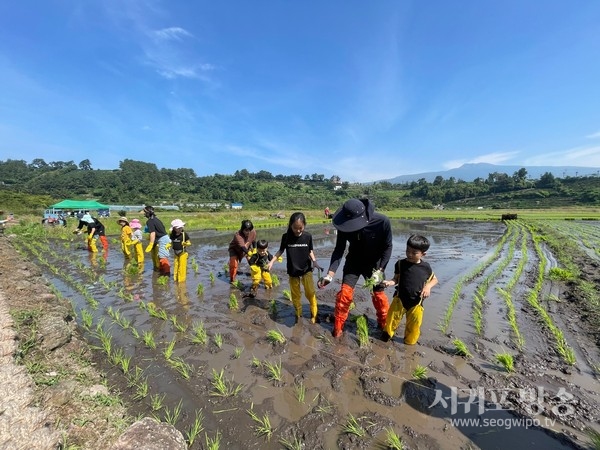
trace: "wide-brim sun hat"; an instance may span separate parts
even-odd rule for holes
[[[84,214],[81,219],[81,221],[88,223],[93,223],[94,221],[94,220],[90,214]]]
[[[142,225],[138,219],[132,219],[129,225],[132,229],[141,229],[142,227]]]
[[[342,232],[353,232],[358,231],[368,225],[369,221],[366,214],[366,208],[364,203],[358,199],[348,199],[334,214],[332,222],[336,229]]]
[[[185,224],[181,219],[176,219],[171,222],[171,227],[174,228],[182,228],[186,225]]]
[[[119,217],[119,218],[117,222],[126,222],[124,223],[129,224],[129,220],[126,217],[123,216]]]

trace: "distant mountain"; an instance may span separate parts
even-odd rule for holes
[[[402,175],[397,177],[379,181],[386,181],[395,184],[407,183],[424,179],[429,183],[433,182],[436,177],[441,176],[445,180],[453,177],[457,180],[471,182],[478,178],[486,180],[491,173],[504,173],[511,176],[522,168],[527,169],[527,178],[532,179],[538,179],[546,172],[552,173],[554,177],[559,178],[596,175],[600,174],[600,168],[573,166],[528,166],[506,165],[497,165],[485,163],[469,163],[456,168],[445,171],[420,173],[418,174]]]

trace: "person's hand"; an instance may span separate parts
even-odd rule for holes
[[[323,267],[319,265],[317,261],[315,261],[313,265],[314,267],[315,268],[319,270],[323,270]]]
[[[146,254],[147,253],[151,252],[154,246],[154,243],[149,243],[145,250]]]
[[[333,278],[329,275],[326,275],[326,276],[319,279],[317,283],[318,288],[321,289],[325,288],[328,284],[330,284]]]
[[[184,247],[191,246],[191,242],[188,240],[183,242],[182,241],[182,246]]]
[[[129,244],[130,245],[134,245],[138,243],[140,241],[137,239],[132,239]]]
[[[165,249],[168,250],[172,247],[172,243],[168,242],[170,243],[165,244]]]
[[[380,269],[374,271],[371,277],[372,280],[374,285],[376,285],[380,284],[384,282],[384,275],[382,270]]]

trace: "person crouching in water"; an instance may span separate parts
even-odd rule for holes
[[[121,247],[123,254],[126,259],[131,259],[131,252],[130,247],[133,236],[133,232],[131,227],[127,218],[123,216],[118,218],[118,223],[121,227],[121,233],[120,237],[121,243]]]
[[[186,248],[191,245],[191,243],[187,234],[184,230],[185,223],[181,219],[176,219],[171,222],[171,232],[169,236],[172,243],[166,245],[168,248],[172,248],[174,252],[174,281],[179,282],[185,282],[187,273],[187,267],[188,253]]]
[[[287,257],[287,272],[289,276],[289,280],[291,295],[291,299],[296,311],[296,324],[302,315],[301,294],[301,285],[304,286],[304,293],[309,303],[312,323],[316,323],[317,319],[317,303],[315,287],[312,273],[313,267],[322,270],[322,268],[318,263],[313,248],[313,242],[312,235],[305,231],[306,221],[305,215],[301,212],[295,212],[290,218],[287,232],[283,234],[281,239],[280,248],[274,256],[278,261],[285,250]],[[269,265],[270,270],[275,260],[274,258]]]
[[[145,206],[142,212],[147,219],[146,225],[150,234],[149,242],[145,250],[146,253],[151,253],[154,270],[157,270],[162,275],[170,276],[169,252],[166,246],[171,241],[161,220],[156,217],[153,206]]]
[[[141,222],[137,219],[132,219],[129,225],[132,230],[132,239],[130,243],[133,247],[135,256],[139,269],[143,269],[144,259],[144,252],[142,244],[143,235],[141,230],[142,226]]]
[[[98,250],[96,242],[99,239],[105,252],[108,251],[108,241],[105,234],[105,227],[97,218],[93,218],[88,212],[81,217],[77,229],[73,232],[80,234],[85,225],[87,228],[87,246],[89,251],[96,254]]]
[[[268,241],[264,240],[259,240],[255,249],[252,249],[248,254],[248,260],[250,268],[252,283],[250,291],[250,296],[255,298],[261,279],[264,281],[266,289],[270,289],[273,287],[272,278],[270,274],[270,262],[275,258],[268,250]]]

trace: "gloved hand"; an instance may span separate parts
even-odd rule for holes
[[[277,262],[281,263],[282,261],[283,263],[283,259],[282,256],[280,256],[277,258]]]
[[[132,239],[129,244],[130,245],[134,245],[138,243],[140,241],[136,239]]]
[[[168,250],[172,247],[172,243],[168,242],[170,243],[165,244],[165,249]]]
[[[191,246],[191,242],[188,240],[183,242],[182,241],[182,246],[184,247]]]
[[[326,275],[326,276],[319,279],[317,283],[318,288],[321,289],[322,289],[328,285],[332,281],[332,277],[330,275]]]
[[[89,240],[93,239],[94,236],[93,233],[89,233],[91,234],[88,234],[88,239],[91,239]]]
[[[78,234],[79,236],[82,232],[80,231],[82,230],[77,229],[73,230],[73,234]]]
[[[151,252],[154,246],[154,243],[149,243],[145,250],[146,254],[147,253]]]
[[[372,280],[374,285],[378,285],[382,283],[384,280],[384,275],[381,269],[380,269],[373,271],[371,278]]]

